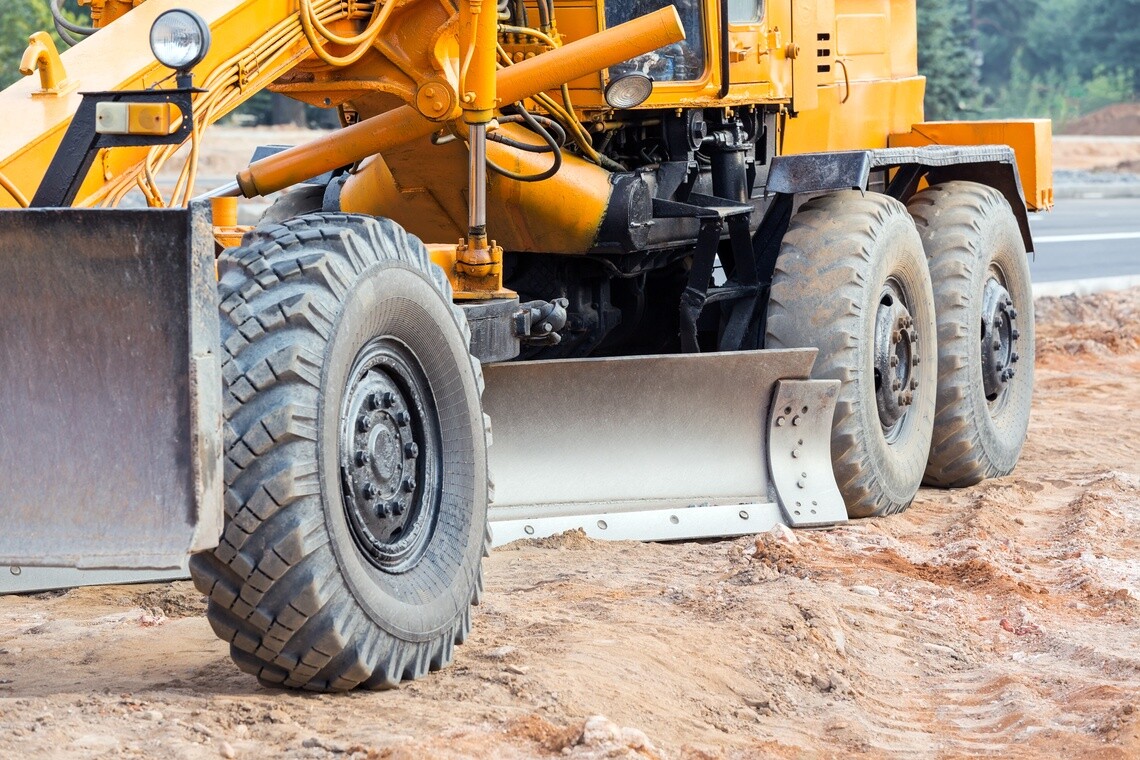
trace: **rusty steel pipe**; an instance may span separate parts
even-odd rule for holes
[[[499,103],[513,103],[637,56],[684,39],[684,31],[675,8],[670,6],[500,70],[497,77]],[[237,182],[246,198],[267,195],[328,171],[351,164],[411,140],[427,136],[440,128],[439,123],[426,119],[413,107],[405,105],[339,130],[328,136],[281,152],[252,164],[237,175]]]

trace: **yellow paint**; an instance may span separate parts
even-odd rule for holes
[[[425,139],[396,146],[365,163],[345,184],[341,193],[341,207],[348,212],[381,215],[394,219],[414,235],[430,241],[457,239],[466,234],[467,195],[466,148],[460,140],[433,146]],[[510,251],[532,250],[570,254],[584,253],[593,243],[611,194],[608,171],[566,152],[562,170],[549,180],[533,183],[513,181],[488,172],[488,226],[501,246]],[[535,174],[550,166],[550,154],[528,153],[489,141],[487,154],[494,163],[519,174]],[[500,126],[502,132],[521,142],[539,143],[535,135],[514,124]]]
[[[604,0],[555,0],[555,25],[541,33],[495,32],[495,0],[399,0],[378,5],[326,0],[85,0],[100,31],[55,60],[44,41],[24,57],[31,75],[0,94],[6,129],[0,131],[0,206],[14,206],[33,195],[80,100],[71,83],[87,91],[135,89],[158,86],[171,73],[152,59],[148,39],[149,26],[162,11],[177,7],[193,8],[211,26],[214,47],[194,73],[212,92],[197,99],[204,122],[216,120],[261,89],[269,88],[321,107],[343,107],[355,124],[251,166],[238,177],[246,194],[268,194],[333,168],[355,166],[341,194],[344,209],[390,216],[427,241],[463,298],[488,293],[474,286],[497,266],[494,251],[461,267],[454,242],[466,235],[467,151],[461,140],[432,146],[431,133],[465,136],[467,123],[487,121],[501,105],[538,97],[541,111],[572,111],[588,128],[638,117],[612,111],[602,97],[610,66],[682,39],[679,18],[670,8],[607,30]],[[924,124],[922,109],[924,81],[917,73],[915,0],[767,0],[763,17],[730,23],[720,17],[720,0],[701,0],[704,67],[689,81],[660,82],[639,110],[760,106],[781,111],[779,151],[794,153],[934,143],[1011,143],[1032,208],[1047,208],[1052,200],[1048,125],[1036,123]],[[581,254],[591,246],[610,199],[610,172],[567,151],[560,174],[542,183],[522,183],[488,175],[489,235],[507,251]],[[111,202],[140,182],[159,203],[146,179],[153,151],[126,147],[102,153],[80,190],[80,203]],[[491,143],[488,154],[494,162],[524,174],[548,167],[550,154],[533,154]],[[169,127],[162,113],[138,112],[128,119],[138,130]],[[723,81],[720,29],[727,25],[728,83]],[[494,71],[496,41],[514,64]],[[519,140],[536,140],[528,131],[506,124],[503,132]],[[531,24],[538,26],[537,5],[527,2]],[[237,223],[221,225],[233,241]]]
[[[1053,205],[1052,156],[1052,121],[1041,119],[1035,120],[970,122],[938,122],[918,123],[905,133],[890,135],[890,145],[903,147],[933,145],[1009,145],[1015,150],[1019,173],[1028,206],[1031,210],[1041,211],[1050,209]]]
[[[27,76],[37,72],[40,80],[40,89],[33,93],[33,97],[59,97],[77,89],[79,83],[69,79],[53,39],[48,33],[40,31],[31,35],[28,46],[23,55],[19,67],[20,73]]]

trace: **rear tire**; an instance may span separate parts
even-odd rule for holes
[[[812,374],[816,378],[842,381],[833,423],[832,458],[836,481],[852,518],[900,512],[909,506],[920,485],[929,449],[934,413],[936,382],[933,366],[936,348],[934,303],[927,266],[915,226],[901,203],[884,195],[846,191],[811,199],[793,218],[779,252],[768,305],[766,348],[818,347],[819,351]]]
[[[933,440],[924,481],[929,486],[962,487],[1011,473],[1018,462],[1028,428],[1033,386],[1035,343],[1032,289],[1026,250],[1017,221],[1005,197],[992,187],[968,182],[948,182],[920,192],[909,203],[928,257],[933,283],[938,323],[939,359],[937,408]]]
[[[266,684],[324,691],[392,687],[446,665],[470,629],[470,608],[481,591],[481,560],[486,548],[487,467],[481,369],[469,354],[467,322],[453,307],[447,278],[429,261],[425,246],[391,221],[339,214],[316,214],[257,229],[219,260],[226,443],[226,525],[217,549],[191,557],[193,581],[208,598],[208,619],[240,668]]]

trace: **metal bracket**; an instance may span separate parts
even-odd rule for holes
[[[781,380],[776,383],[768,424],[768,455],[771,478],[787,524],[792,527],[821,527],[847,522],[846,508],[834,477],[830,447],[832,423],[840,386],[839,380]]]

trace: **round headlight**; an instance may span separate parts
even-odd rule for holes
[[[209,27],[199,15],[191,11],[180,9],[173,9],[160,14],[152,26],[150,34],[150,45],[155,58],[169,68],[179,71],[187,71],[202,61],[208,52],[210,41]]]
[[[606,102],[615,109],[624,109],[636,107],[645,101],[652,94],[653,82],[648,76],[640,73],[629,73],[612,80],[606,88],[604,94]]]

